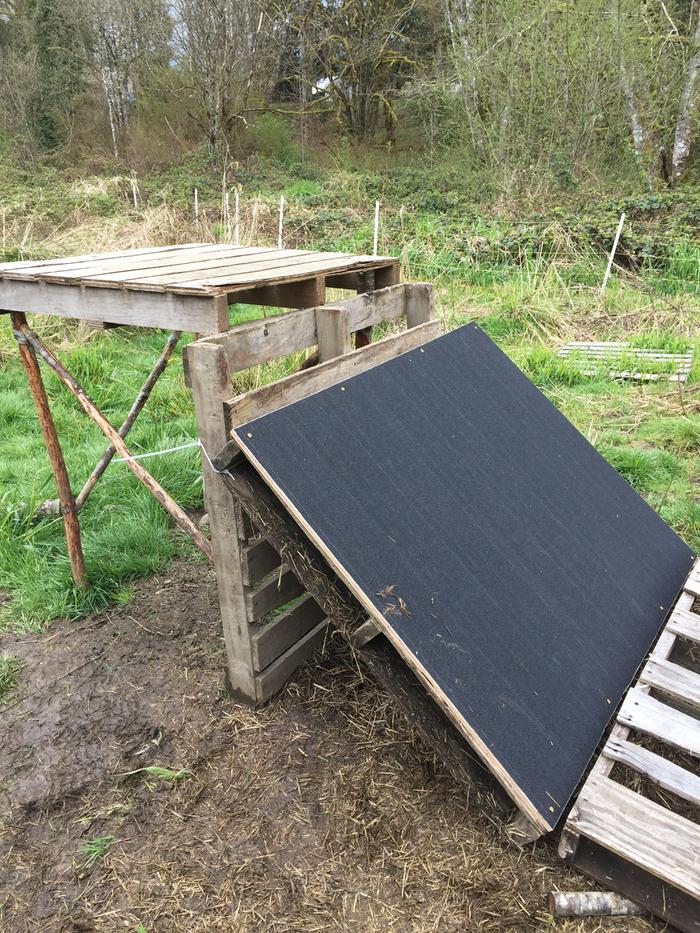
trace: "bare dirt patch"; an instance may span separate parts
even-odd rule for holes
[[[361,675],[340,645],[299,672],[280,697],[259,711],[236,704],[223,690],[224,655],[213,574],[204,564],[178,561],[166,572],[139,585],[132,604],[73,623],[57,623],[43,635],[3,635],[0,647],[22,658],[21,682],[14,699],[0,708],[0,928],[4,931],[323,931],[327,930],[400,931],[533,931],[547,928],[546,892],[555,886],[567,890],[590,887],[584,878],[559,866],[552,845],[542,843],[522,853],[507,842],[499,821],[480,807],[475,793],[449,776],[370,679]],[[561,922],[565,931],[648,931],[657,928],[645,920]],[[88,866],[80,848],[93,839],[106,840],[104,854]],[[142,769],[170,768],[166,778]]]

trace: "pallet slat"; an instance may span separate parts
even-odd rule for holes
[[[276,551],[263,537],[253,541],[242,549],[241,558],[241,564],[244,583],[248,586],[253,586],[274,569],[280,565],[281,561]]]
[[[246,601],[250,617],[255,620],[261,619],[270,612],[285,605],[303,592],[303,588],[296,577],[285,565],[281,565],[280,570],[275,571],[256,588],[246,595]]]
[[[681,609],[677,607],[674,611],[666,626],[667,630],[677,635],[693,642],[700,643],[700,616],[693,612],[688,610]]]
[[[696,756],[700,756],[700,721],[657,700],[636,687],[628,691],[618,714],[618,720],[631,728],[652,736],[670,745]]]
[[[670,791],[690,802],[700,806],[700,778],[683,768],[652,752],[625,739],[612,738],[607,741],[603,754],[606,758],[631,768],[666,790]]]
[[[585,836],[693,896],[700,899],[700,829],[697,825],[609,779],[593,776],[588,779],[569,817],[568,825]]]
[[[700,709],[700,676],[684,667],[667,660],[657,660],[652,658],[645,666],[640,677],[640,681],[692,706]]]
[[[287,650],[301,639],[324,619],[323,611],[311,596],[307,595],[290,608],[281,613],[257,631],[252,638],[253,658],[257,670],[262,671],[271,664]]]

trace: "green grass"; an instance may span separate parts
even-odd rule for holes
[[[458,167],[403,167],[382,172],[299,166],[291,149],[282,161],[257,157],[239,171],[234,182],[242,185],[242,219],[248,223],[254,199],[257,213],[256,243],[274,243],[279,193],[287,198],[285,241],[305,248],[367,252],[372,246],[374,198],[383,199],[379,249],[402,257],[404,279],[435,282],[439,312],[450,327],[474,319],[629,480],[695,548],[700,545],[700,519],[695,493],[700,477],[700,424],[695,409],[700,367],[700,299],[697,295],[700,250],[687,223],[680,234],[669,221],[674,210],[683,215],[686,192],[661,214],[638,209],[625,228],[624,247],[635,259],[626,272],[616,269],[604,294],[599,293],[611,234],[619,217],[620,199],[599,205],[566,203],[527,216],[478,204]],[[199,554],[124,465],[113,461],[80,516],[91,589],[80,593],[72,584],[61,518],[35,519],[36,506],[57,494],[42,437],[6,319],[0,320],[0,625],[36,630],[58,616],[71,618],[131,598],[134,581],[164,567],[178,553]],[[139,179],[144,214],[136,217],[126,189],[108,179],[98,184],[74,182],[46,165],[0,172],[0,196],[6,211],[7,234],[1,251],[6,258],[92,250],[94,235],[101,246],[120,245],[124,229],[143,237],[189,236],[193,178],[214,224],[220,199],[220,181],[199,157],[157,176]],[[86,335],[56,320],[37,318],[37,327],[115,425],[120,423],[164,344],[165,333],[124,328]],[[662,380],[647,385],[611,378],[608,365],[589,377],[578,360],[558,358],[557,347],[571,339],[628,340],[630,368],[636,368],[633,348],[657,348],[670,352],[697,351],[691,381],[683,388]],[[178,349],[127,441],[134,452],[148,452],[187,443],[197,438],[191,396],[184,382]],[[50,373],[46,382],[74,489],[79,491],[107,442]],[[147,460],[149,470],[185,509],[202,506],[199,451],[191,449]],[[242,392],[285,375],[301,364],[303,352],[235,376],[232,390]],[[237,305],[230,310],[232,324],[276,313],[276,309]],[[663,373],[669,364],[644,364]],[[157,214],[165,201],[171,214]],[[103,240],[105,230],[114,238],[112,245]],[[269,147],[283,144],[271,135]]]
[[[6,652],[0,653],[0,704],[7,702],[11,699],[18,682],[19,674],[23,666],[22,661],[18,658]]]
[[[79,852],[82,862],[84,868],[92,867],[97,862],[104,858],[116,840],[113,835],[106,835],[96,837],[81,844],[79,848]]]

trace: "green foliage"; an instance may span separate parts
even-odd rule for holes
[[[83,867],[88,868],[94,866],[95,863],[101,860],[105,857],[116,840],[113,835],[104,835],[96,837],[81,844],[79,848],[79,853],[82,857]]]
[[[299,161],[300,157],[299,148],[293,141],[288,123],[281,117],[271,114],[263,114],[256,119],[255,123],[247,127],[246,134],[246,143],[260,155],[286,166]]]
[[[19,674],[23,666],[22,660],[6,652],[0,652],[0,705],[10,700],[13,692],[17,685]]]

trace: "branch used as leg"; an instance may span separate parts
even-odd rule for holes
[[[17,328],[34,350],[56,373],[67,388],[74,394],[85,411],[107,436],[116,450],[121,454],[126,465],[161,504],[177,524],[206,556],[211,559],[211,544],[181,508],[146,469],[136,460],[117,431],[90,398],[77,380],[68,372],[34,332],[24,323]]]
[[[146,403],[154,386],[165,368],[181,336],[181,332],[177,331],[170,334],[160,358],[152,370],[118,431],[119,435],[122,439],[126,437]],[[116,451],[115,447],[111,444],[107,448],[76,498],[76,508],[80,511],[94,487],[107,468]]]
[[[49,406],[48,399],[34,351],[26,340],[25,331],[27,329],[25,313],[11,312],[11,318],[21,357],[32,393],[53,471],[62,509],[66,539],[72,574],[77,588],[86,589],[89,585],[82,547],[78,515],[61,447]]]

